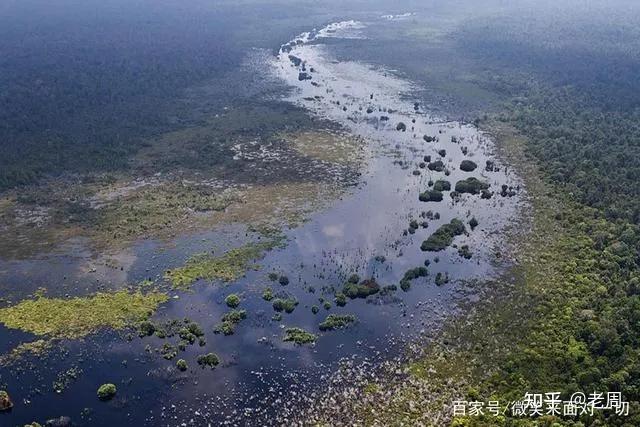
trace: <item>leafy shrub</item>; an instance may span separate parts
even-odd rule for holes
[[[335,297],[335,302],[337,306],[345,306],[347,302],[346,297],[344,293],[337,293]]]
[[[474,162],[470,160],[463,160],[460,165],[460,169],[463,171],[467,172],[471,172],[475,170],[477,168],[477,164]]]
[[[421,244],[421,250],[426,251],[440,251],[446,249],[453,241],[454,237],[462,234],[466,231],[463,223],[458,219],[454,219],[449,223],[441,226],[426,240]]]
[[[458,250],[458,254],[462,257],[466,259],[468,259],[472,258],[472,254],[468,245],[462,245]]]
[[[364,280],[358,284],[352,282],[348,282],[344,285],[342,293],[348,297],[352,299],[357,298],[365,298],[370,295],[376,294],[380,289],[380,287],[375,280],[376,279],[371,278],[371,279]]]
[[[228,307],[233,308],[237,308],[240,304],[240,297],[236,294],[230,294],[225,298],[225,302]]]
[[[472,231],[473,230],[479,225],[479,224],[476,218],[474,217],[473,216],[469,222],[469,225]]]
[[[116,395],[117,389],[115,385],[111,383],[107,383],[100,386],[97,391],[97,395],[100,400],[110,400]]]
[[[471,177],[464,180],[458,181],[455,186],[455,191],[459,193],[465,193],[478,194],[482,190],[487,190],[490,186],[489,184],[479,180],[475,177]]]
[[[317,338],[316,335],[297,327],[294,327],[285,329],[285,334],[282,341],[289,342],[293,342],[298,345],[309,344],[315,342]]]
[[[443,200],[443,194],[441,191],[433,190],[427,190],[424,192],[419,194],[419,200],[422,202],[439,202]]]
[[[220,360],[218,356],[214,353],[209,353],[202,355],[198,356],[197,361],[198,364],[203,367],[207,366],[211,368],[212,369],[216,367],[220,362]]]
[[[350,314],[344,315],[330,314],[324,321],[319,324],[319,329],[322,331],[326,331],[345,328],[350,324],[356,321],[356,317]]]
[[[433,188],[433,190],[438,191],[450,191],[451,189],[451,184],[449,181],[445,180],[438,180],[434,183]]]
[[[292,313],[295,309],[298,304],[297,300],[293,298],[288,298],[284,299],[282,298],[278,298],[273,301],[272,305],[275,311],[280,312],[284,311],[287,313]]]
[[[445,167],[444,163],[440,160],[436,160],[436,161],[428,163],[427,167],[428,169],[433,171],[440,172],[444,171]]]

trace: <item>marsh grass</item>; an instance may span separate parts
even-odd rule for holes
[[[45,336],[51,338],[59,338],[75,339],[84,337],[102,328],[122,329],[147,319],[155,312],[159,305],[167,301],[169,296],[160,292],[151,292],[147,293],[123,291],[108,293],[100,293],[87,297],[77,297],[68,299],[39,297],[31,300],[25,300],[16,305],[0,309],[0,322],[9,328],[21,330],[39,336]]]
[[[184,266],[171,270],[166,273],[165,278],[170,281],[173,287],[179,289],[187,289],[196,281],[200,279],[211,280],[220,280],[224,282],[228,282],[236,280],[242,276],[247,270],[259,268],[259,265],[253,262],[264,257],[265,252],[274,248],[281,243],[281,238],[267,242],[255,243],[248,244],[244,246],[232,249],[220,256],[214,256],[210,254],[198,254],[188,259]]]

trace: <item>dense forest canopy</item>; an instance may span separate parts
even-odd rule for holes
[[[190,15],[177,9],[164,11],[159,5],[148,15],[131,4],[79,2],[67,2],[61,5],[35,1],[31,8],[23,7],[10,8],[0,25],[2,63],[0,77],[0,127],[3,143],[0,187],[29,182],[40,174],[64,171],[82,171],[123,167],[126,153],[132,150],[136,138],[167,126],[166,116],[170,100],[178,95],[182,89],[217,73],[232,69],[240,59],[231,55],[229,43],[220,42],[228,28],[206,24],[209,19],[222,22],[220,14]],[[24,23],[30,24],[25,32]]]
[[[0,158],[0,190],[33,182],[37,178],[48,174],[98,172],[127,168],[127,158],[139,148],[143,138],[182,126],[197,119],[197,112],[204,109],[213,114],[239,97],[240,81],[230,85],[226,76],[236,71],[250,48],[275,49],[282,41],[310,26],[309,6],[288,1],[256,3],[191,1],[188,7],[181,2],[129,1],[98,2],[66,0],[54,3],[35,0],[24,2],[8,2],[0,6],[0,136],[3,154]],[[213,96],[194,101],[184,91],[202,85],[218,86]],[[272,24],[267,28],[260,28],[263,22]]]
[[[530,152],[541,161],[542,168],[557,182],[588,205],[603,209],[611,218],[623,218],[635,223],[640,221],[639,188],[637,184],[640,174],[640,129],[638,123],[640,103],[640,31],[633,24],[640,17],[637,13],[622,17],[615,11],[600,15],[576,16],[577,24],[565,17],[553,18],[548,16],[533,20],[519,19],[488,21],[467,27],[459,34],[459,42],[478,58],[489,59],[508,70],[524,70],[535,77],[519,87],[520,91],[512,91],[508,120],[531,139]],[[517,79],[516,75],[502,72],[501,77],[506,80]]]
[[[475,20],[457,34],[457,44],[477,60],[489,62],[491,71],[478,81],[503,95],[504,105],[496,109],[492,118],[514,127],[526,140],[526,150],[563,202],[563,210],[555,215],[562,234],[557,250],[569,257],[566,262],[549,261],[561,271],[546,293],[534,297],[540,299],[532,319],[535,324],[520,353],[509,358],[504,369],[489,386],[492,391],[508,385],[504,392],[513,393],[516,382],[535,389],[559,387],[566,393],[601,389],[621,391],[632,401],[638,401],[640,385],[638,365],[640,234],[638,226],[640,222],[640,65],[639,57],[640,35],[637,25],[640,17],[637,7],[600,8],[594,7],[530,18],[526,16]],[[636,415],[630,419],[612,417],[598,421],[608,425],[630,425],[638,420]],[[491,120],[484,117],[477,121],[480,125]],[[582,420],[588,425],[595,421],[587,417]]]

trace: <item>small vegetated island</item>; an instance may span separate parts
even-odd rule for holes
[[[433,185],[433,190],[436,191],[442,192],[443,191],[450,191],[451,189],[451,184],[449,181],[440,179],[440,180],[435,181]]]
[[[471,172],[475,170],[477,168],[477,164],[474,162],[470,160],[463,160],[460,165],[460,169],[463,171],[467,172]]]
[[[443,172],[445,169],[445,164],[440,160],[435,160],[437,161],[430,162],[427,166],[429,170],[437,172]]]
[[[97,391],[97,395],[100,400],[110,400],[116,395],[117,389],[115,385],[110,383],[107,383],[100,386]]]
[[[208,367],[211,369],[213,369],[218,366],[220,362],[220,358],[214,353],[209,353],[198,356],[197,361],[198,364],[202,367]]]
[[[456,182],[455,187],[455,191],[462,194],[463,193],[478,194],[483,190],[487,190],[490,186],[489,184],[474,177],[470,177],[460,181]]]
[[[157,291],[146,293],[140,291],[132,292],[122,290],[114,292],[103,292],[84,297],[65,298],[50,298],[40,295],[33,299],[24,300],[16,305],[0,309],[0,320],[6,327],[19,330],[52,340],[83,338],[104,328],[121,330],[146,320],[155,312],[159,305],[167,301],[168,297],[165,293]]]
[[[400,282],[400,286],[403,291],[407,291],[411,286],[411,281],[415,279],[423,277],[427,277],[429,273],[427,267],[421,266],[406,271],[403,277]]]
[[[8,411],[13,407],[13,403],[8,393],[9,392],[3,391],[5,390],[0,390],[0,412],[4,411]]]
[[[237,308],[240,304],[241,301],[239,296],[236,294],[230,294],[225,298],[225,302],[228,307],[233,308]]]
[[[283,337],[283,341],[288,342],[292,342],[298,345],[309,344],[316,342],[317,337],[316,335],[298,327],[291,327],[286,329]]]
[[[275,298],[272,302],[273,309],[277,312],[285,312],[289,314],[293,312],[299,303],[296,298],[291,297],[286,298]]]
[[[256,261],[264,257],[266,252],[275,248],[282,244],[282,237],[280,236],[275,239],[269,241],[249,244],[236,248],[232,249],[220,256],[204,253],[194,255],[187,260],[184,266],[169,270],[165,274],[165,278],[177,289],[187,289],[195,282],[200,279],[211,280],[219,280],[225,282],[229,282],[237,279],[243,275],[247,270],[257,267]]]
[[[423,202],[439,202],[443,200],[443,194],[442,192],[435,189],[431,190],[427,190],[419,194],[419,200]]]
[[[319,324],[319,329],[322,331],[330,331],[338,329],[343,329],[347,327],[356,321],[356,316],[349,314],[343,315],[333,314],[329,314],[324,321]]]
[[[221,333],[225,335],[233,335],[235,331],[236,327],[242,320],[246,319],[247,315],[246,310],[238,310],[234,309],[222,315],[222,321],[214,328],[214,332],[218,334]]]
[[[380,291],[380,285],[373,278],[367,279],[360,281],[360,277],[356,275],[352,275],[344,286],[342,292],[343,294],[352,299],[359,298],[367,298],[368,296],[376,294]]]
[[[458,219],[454,219],[449,223],[441,226],[421,244],[421,250],[434,252],[443,250],[452,244],[454,237],[464,234],[466,230],[464,223]]]

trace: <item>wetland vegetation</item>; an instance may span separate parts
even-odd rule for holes
[[[227,282],[235,280],[245,273],[249,269],[255,269],[260,266],[254,262],[265,256],[264,252],[273,248],[280,244],[279,239],[274,241],[249,244],[242,247],[232,249],[220,256],[215,256],[211,254],[201,254],[195,255],[188,259],[184,266],[166,272],[166,277],[172,284],[176,288],[187,288],[197,280],[202,279],[211,281],[216,280]]]
[[[292,313],[296,307],[299,303],[295,298],[291,297],[285,298],[277,298],[273,300],[272,305],[273,309],[277,312],[281,312]]]
[[[551,7],[543,2],[525,11],[516,8],[491,18],[473,18],[445,37],[454,39],[449,48],[443,37],[415,26],[413,32],[424,34],[425,50],[432,63],[456,51],[463,53],[458,59],[447,58],[457,66],[425,71],[419,60],[406,68],[436,85],[436,93],[456,92],[452,105],[478,117],[475,123],[495,136],[501,149],[523,178],[531,203],[531,228],[511,235],[514,256],[518,261],[510,273],[491,282],[472,311],[452,321],[424,347],[413,362],[405,364],[409,377],[388,374],[387,379],[361,386],[347,415],[373,423],[435,424],[462,426],[550,425],[557,426],[629,426],[638,424],[638,336],[636,283],[639,269],[637,197],[632,196],[637,186],[637,127],[634,120],[638,104],[638,32],[633,23],[638,19],[639,11],[628,2],[595,2],[583,8],[575,2]],[[513,401],[532,391],[555,390],[565,399],[575,392],[620,391],[632,403],[628,416],[605,412],[567,417],[541,416],[533,420],[509,415],[452,417],[443,412],[453,399]],[[479,183],[465,180],[456,191],[478,193]],[[449,233],[444,233],[430,248],[443,247],[449,239]],[[472,230],[484,222],[473,217],[468,222]],[[399,47],[398,58],[411,52]],[[506,188],[501,195],[508,196],[513,189]],[[498,167],[487,162],[486,171]],[[458,250],[467,255],[463,244]]]
[[[319,329],[322,331],[328,331],[345,328],[356,321],[356,316],[348,314],[345,315],[329,314],[324,321],[319,324]]]
[[[445,249],[453,243],[453,239],[457,236],[464,234],[466,229],[462,221],[456,218],[452,220],[447,224],[441,226],[422,243],[421,248],[424,251],[441,251]]]
[[[24,331],[39,336],[58,339],[65,338],[71,339],[80,338],[97,331],[102,328],[121,329],[132,326],[147,319],[155,312],[159,305],[167,301],[169,296],[161,292],[154,291],[145,294],[139,291],[133,292],[123,290],[111,293],[98,293],[87,297],[59,298],[50,298],[43,296],[39,296],[34,299],[22,301],[18,304],[0,309],[0,321],[7,327]]]
[[[357,298],[366,298],[379,292],[380,288],[379,284],[373,278],[365,279],[361,281],[357,275],[353,275],[355,276],[350,277],[348,282],[343,286],[341,293],[352,299]]]
[[[295,327],[285,329],[285,333],[283,337],[283,341],[288,342],[292,342],[297,345],[310,344],[316,342],[317,336],[301,328]]]
[[[209,353],[198,356],[197,361],[198,364],[202,367],[208,367],[212,369],[219,365],[220,361],[219,357],[214,353]]]
[[[487,190],[490,186],[489,184],[478,179],[479,178],[471,177],[460,181],[456,182],[455,187],[455,192],[459,193],[463,193],[478,194],[483,190]]]
[[[8,6],[0,21],[3,40],[0,86],[0,231],[10,237],[0,241],[0,424],[31,425],[108,425],[149,425],[174,423],[313,425],[395,425],[625,427],[640,424],[640,197],[639,106],[640,9],[631,1],[503,2],[400,2],[394,16],[385,2],[249,2],[130,4],[117,0],[115,5],[31,2]],[[619,391],[632,403],[628,417],[608,412],[567,417],[453,416],[453,400],[514,402],[529,392],[562,393]]]
[[[117,391],[117,389],[115,385],[110,383],[107,383],[100,386],[97,391],[97,395],[100,400],[111,400],[116,395]]]

